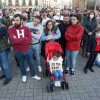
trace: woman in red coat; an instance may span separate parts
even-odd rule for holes
[[[76,62],[76,58],[80,49],[80,45],[83,33],[84,29],[79,23],[80,21],[80,16],[78,15],[73,15],[71,19],[72,21],[72,25],[67,29],[65,33],[66,43],[66,55],[67,53],[66,58],[66,67],[67,67],[65,72],[66,72],[67,75],[69,72],[69,68],[71,68],[71,75],[74,75],[74,71]]]

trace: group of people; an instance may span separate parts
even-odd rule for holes
[[[31,72],[32,79],[41,80],[41,77],[37,76],[34,67],[34,63],[33,58],[36,58],[36,62],[38,67],[39,72],[42,72],[41,59],[40,61],[41,54],[44,58],[45,56],[45,46],[47,42],[59,42],[62,47],[64,53],[62,57],[61,61],[63,61],[65,65],[65,73],[68,75],[70,71],[72,76],[73,74],[74,76],[76,60],[81,44],[82,46],[82,56],[83,58],[87,56],[89,59],[84,69],[84,73],[87,73],[89,68],[93,73],[94,71],[93,66],[95,61],[96,57],[100,50],[100,12],[88,11],[80,11],[78,7],[75,11],[69,11],[67,10],[63,12],[62,13],[60,9],[56,10],[56,15],[52,10],[48,13],[42,9],[41,11],[41,15],[40,12],[35,12],[33,16],[31,16],[32,14],[24,12],[22,13],[16,12],[15,14],[12,12],[5,11],[1,20],[0,21],[0,66],[2,69],[3,74],[0,76],[0,80],[5,78],[4,85],[8,84],[11,81],[12,77],[10,70],[8,55],[10,51],[10,47],[12,46],[14,51],[15,59],[18,67],[20,68],[22,76],[22,82],[24,83],[27,81],[26,70]],[[52,71],[52,73],[56,76],[57,73],[56,81],[57,81],[61,80],[62,74],[57,69],[56,71]],[[61,54],[57,53],[54,53],[53,56],[52,60],[60,60]],[[27,62],[27,69],[25,69],[24,61],[26,60]],[[58,82],[55,83],[56,87],[58,85],[60,86],[59,82],[57,83]],[[31,20],[30,16],[34,18]],[[58,59],[55,59],[55,55]],[[52,63],[52,61],[49,62]]]

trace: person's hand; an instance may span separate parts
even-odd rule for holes
[[[15,35],[12,37],[17,38]]]
[[[91,36],[92,34],[92,32],[89,32],[88,35]]]
[[[53,36],[52,35],[48,35],[48,38],[51,39],[52,39]]]
[[[48,37],[47,39],[46,37],[46,41],[49,41]]]
[[[91,57],[90,56],[90,52],[87,52],[87,58]]]
[[[38,32],[37,35],[41,35],[42,34]]]

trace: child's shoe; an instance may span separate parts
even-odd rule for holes
[[[60,80],[59,82],[58,80],[57,84],[60,88],[61,85]]]
[[[57,87],[58,85],[58,81],[55,81],[54,85]]]

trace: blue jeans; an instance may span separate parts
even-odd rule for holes
[[[73,70],[74,72],[76,62],[77,54],[78,56],[78,51],[71,51],[66,49],[66,65],[68,70],[71,66],[72,71]]]
[[[6,77],[10,79],[11,78],[12,78],[9,66],[9,62],[8,58],[9,50],[4,50],[6,51],[0,52],[0,65],[2,69],[4,75],[6,75]]]
[[[31,48],[33,52],[36,57],[37,66],[38,65],[40,65],[40,49],[41,51],[40,46],[41,48],[40,44],[41,43],[37,44],[31,45]]]
[[[99,66],[100,66],[100,61],[95,61],[95,64]]]
[[[33,60],[33,55],[31,49],[28,50],[24,52],[18,52],[14,51],[16,57],[18,61],[21,72],[24,77],[26,74],[26,72],[24,64],[24,60],[26,59],[28,66],[29,64],[30,71],[32,76],[35,76],[35,72]]]
[[[62,70],[53,70],[52,72],[55,77],[55,81],[62,80],[63,74],[61,71]]]

